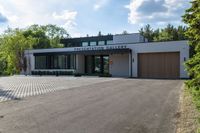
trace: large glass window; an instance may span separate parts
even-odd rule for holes
[[[46,56],[36,56],[35,59],[35,63],[36,65],[35,64],[36,69],[46,69]]]
[[[45,56],[35,56],[35,69],[75,69],[75,55],[47,55]]]
[[[105,45],[105,41],[100,41],[99,40],[98,45],[102,46],[100,45]]]
[[[96,46],[97,44],[97,42],[90,42],[90,46]]]
[[[58,69],[58,56],[56,56],[58,55],[54,56],[53,63],[54,69]]]
[[[82,45],[83,47],[88,46],[89,43],[87,42],[82,42]]]
[[[58,69],[65,69],[65,56],[63,55],[59,55],[58,58]]]
[[[74,55],[70,55],[70,69],[75,69],[75,56]]]
[[[113,44],[113,41],[112,40],[108,40],[107,43],[107,45],[109,45]]]

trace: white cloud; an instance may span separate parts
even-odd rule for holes
[[[99,10],[101,8],[110,2],[108,1],[110,0],[97,0],[93,7],[95,11]]]
[[[129,18],[129,22],[134,24],[138,22],[139,21],[141,17],[139,13],[137,12],[137,8],[139,8],[142,4],[144,1],[145,0],[135,0],[131,2],[130,5],[128,5],[124,6],[130,10],[129,16],[128,20]]]
[[[55,8],[59,5],[62,4],[66,5],[72,1],[73,0],[64,0],[66,1],[60,0],[50,0],[46,1],[38,0],[19,0],[21,1],[13,0],[0,0],[1,5],[0,6],[0,13],[1,13],[8,19],[7,26],[0,27],[0,28],[5,30],[8,26],[12,28],[18,28],[16,27],[23,28],[33,24],[38,24],[42,25],[49,24],[55,24],[59,26],[63,26],[71,35],[76,34],[77,36],[76,23],[77,11],[71,10],[67,10],[67,7],[63,6],[61,7],[63,8]]]
[[[60,13],[56,13],[55,11],[52,15],[55,20],[56,20],[64,23],[63,27],[64,26],[67,28],[74,28],[72,27],[76,26],[76,22],[75,21],[77,14],[77,13],[78,12],[74,11],[65,10]]]
[[[165,23],[177,23],[177,21],[181,22],[181,14],[183,14],[185,9],[187,8],[189,4],[189,0],[131,0],[130,4],[125,6],[127,8],[130,10],[128,19],[129,23],[133,24],[150,23],[156,23],[160,24]]]

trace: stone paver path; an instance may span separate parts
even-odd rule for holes
[[[45,77],[17,76],[13,76],[11,77],[1,77],[0,80],[0,102],[8,100],[18,100],[28,96],[31,96],[38,95],[50,92],[53,92],[57,90],[68,89],[70,88],[84,86],[107,81],[116,80],[113,78],[108,78],[88,77]]]

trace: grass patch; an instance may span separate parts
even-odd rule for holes
[[[178,113],[179,115],[177,117],[177,129],[176,133],[200,133],[200,112],[196,105],[196,98],[194,101],[194,96],[192,94],[191,90],[186,87],[184,87],[181,92],[180,101],[180,103]]]
[[[185,91],[184,89],[186,96],[187,94],[190,98],[191,96],[192,102],[192,104],[195,105],[196,109],[198,113],[197,112],[195,117],[196,117],[197,130],[196,133],[200,133],[200,87],[189,87],[191,88],[185,87]]]

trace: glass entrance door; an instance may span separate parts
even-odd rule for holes
[[[90,74],[105,74],[103,73],[108,74],[109,72],[109,56],[107,55],[94,55],[90,56],[85,56],[85,73]]]
[[[109,74],[109,56],[103,56],[103,73],[108,74]]]
[[[102,63],[101,56],[94,56],[94,73],[98,73],[96,74],[102,73]]]

